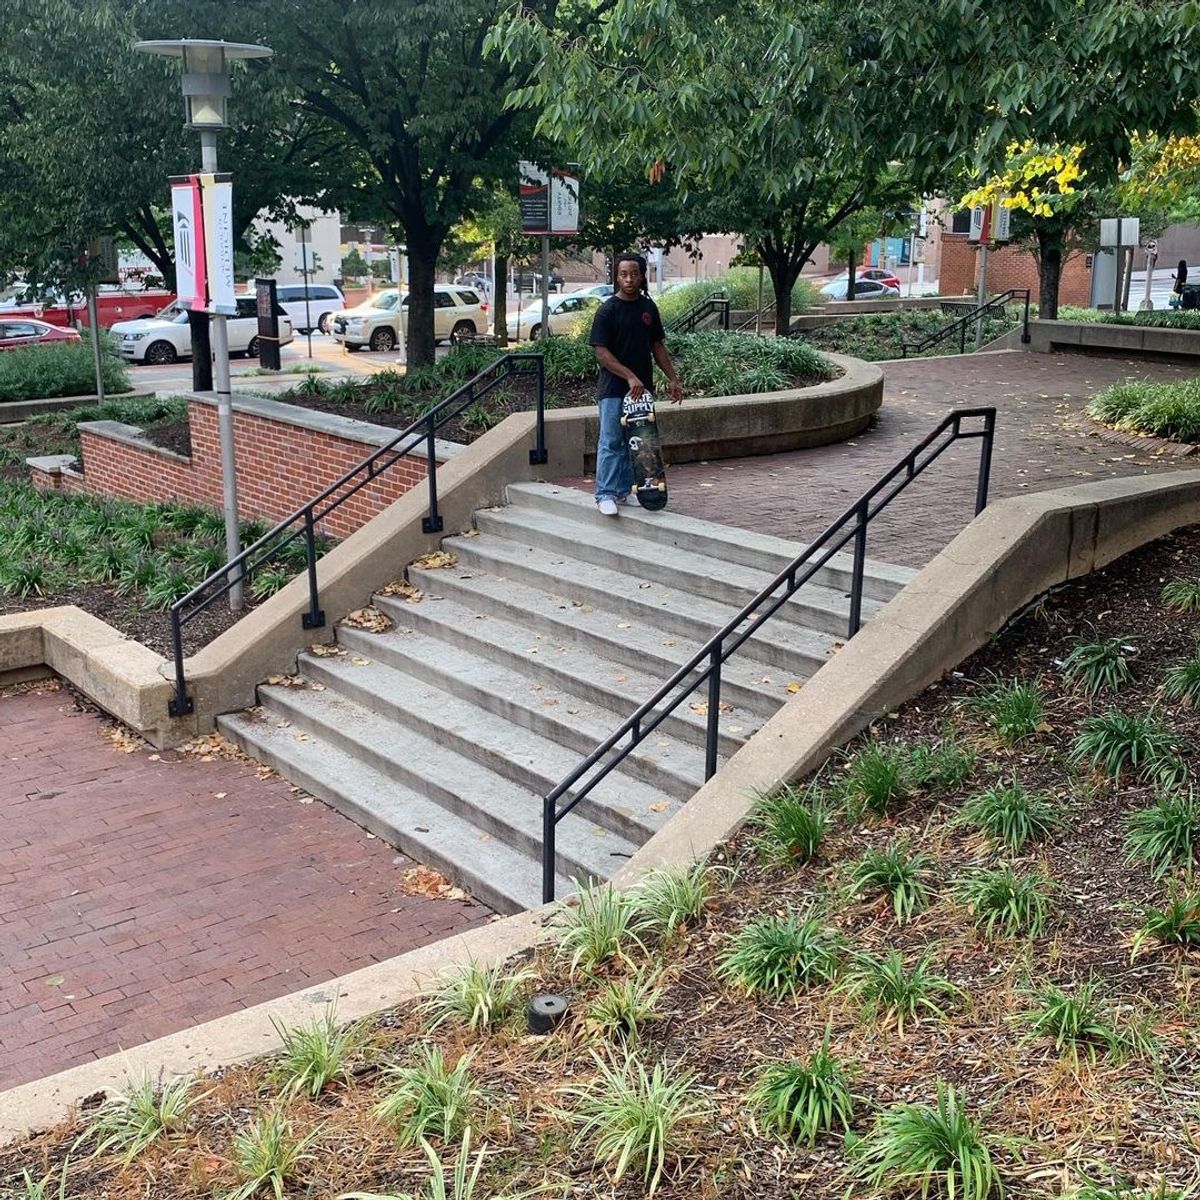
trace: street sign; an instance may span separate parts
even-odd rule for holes
[[[1011,238],[1011,227],[1012,209],[1003,204],[1002,199],[998,199],[994,205],[992,219],[992,240],[999,242],[1008,242]]]
[[[110,236],[104,236],[93,239],[88,245],[88,263],[100,269],[95,282],[100,283],[115,284],[120,282],[119,263],[114,238]]]
[[[969,232],[969,240],[975,242],[985,242],[989,239],[990,209],[983,207],[976,207],[971,210],[971,218]]]
[[[1140,243],[1140,219],[1136,217],[1101,219],[1100,243],[1101,247],[1132,246],[1137,247]]]
[[[519,165],[519,196],[522,230],[525,234],[539,236],[568,236],[578,233],[580,212],[579,197],[580,180],[577,171],[555,167],[548,171],[532,163],[522,161]]]

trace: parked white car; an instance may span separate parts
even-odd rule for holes
[[[157,317],[117,323],[110,328],[123,357],[133,362],[154,365],[166,365],[191,356],[191,338],[187,312],[170,307]],[[257,307],[255,297],[239,296],[237,300],[238,314],[228,318],[226,322],[230,352],[257,358],[259,349]],[[293,341],[293,327],[281,307],[278,311],[280,344],[285,345]]]
[[[601,297],[580,293],[569,293],[549,299],[549,331],[553,334],[567,334],[580,318],[594,311],[601,303]],[[525,305],[519,313],[508,314],[506,327],[509,340],[537,339],[541,329],[541,300],[534,300]]]
[[[599,283],[586,287],[573,289],[565,295],[570,296],[590,296],[603,300],[615,293],[615,286],[610,283]]]
[[[307,334],[310,328],[326,333],[330,332],[333,316],[346,310],[345,296],[337,286],[322,284],[310,284],[306,287],[302,284],[284,284],[277,286],[277,300],[297,332]]]
[[[352,350],[367,346],[371,351],[387,352],[397,348],[402,331],[407,329],[407,311],[410,293],[388,288],[378,293],[358,307],[334,316],[331,321],[331,333],[334,339]],[[434,291],[435,341],[454,340],[486,332],[488,319],[486,305],[476,291],[463,286],[436,285]]]

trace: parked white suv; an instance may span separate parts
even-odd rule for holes
[[[110,328],[122,356],[132,362],[153,365],[166,365],[191,356],[190,328],[186,311],[176,310],[172,305],[157,317],[116,323]],[[259,345],[257,309],[255,297],[239,296],[237,300],[238,313],[226,321],[230,352],[258,357]],[[286,345],[293,340],[292,325],[282,308],[278,308],[280,345]]]
[[[309,320],[313,329],[329,334],[333,316],[344,311],[346,307],[344,296],[337,286],[322,284],[308,284],[306,308],[306,287],[302,284],[277,285],[277,300],[291,322],[294,329],[303,335],[309,332]]]
[[[336,315],[331,319],[331,332],[334,339],[352,350],[367,346],[373,351],[387,352],[396,348],[403,330],[407,330],[407,311],[410,294],[392,288],[378,293],[358,307]],[[487,309],[477,292],[464,286],[436,285],[434,292],[435,341],[453,340],[485,333],[487,326]]]

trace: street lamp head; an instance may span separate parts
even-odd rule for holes
[[[133,48],[141,52],[183,59],[182,89],[185,101],[186,125],[203,131],[227,128],[227,101],[232,89],[228,72],[230,62],[237,59],[252,60],[270,57],[274,51],[261,45],[197,39],[139,41]]]

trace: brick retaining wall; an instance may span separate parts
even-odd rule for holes
[[[1032,302],[1037,302],[1039,287],[1038,258],[1029,248],[1013,245],[1006,245],[992,249],[988,257],[988,292],[993,295],[1012,288],[1030,288]],[[966,235],[943,233],[939,286],[941,294],[976,293],[978,244],[970,241]],[[1088,256],[1079,250],[1065,255],[1060,279],[1059,304],[1086,306],[1090,303],[1091,275]]]
[[[235,398],[234,421],[239,511],[244,519],[281,519],[296,510],[395,436],[396,431],[312,412],[277,402]],[[193,395],[187,408],[191,434],[191,457],[184,457],[146,441],[138,428],[113,422],[81,423],[82,472],[67,465],[31,468],[31,479],[35,487],[150,502],[173,501],[219,508],[222,500],[216,403]],[[424,456],[408,456],[361,489],[322,522],[323,532],[339,537],[348,536],[427,476]],[[362,427],[360,436],[343,436],[315,426],[321,423],[340,428]]]

